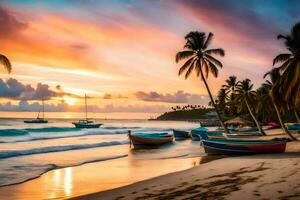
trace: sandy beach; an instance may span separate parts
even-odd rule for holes
[[[300,142],[289,142],[287,146],[287,151],[283,154],[273,154],[257,155],[237,157],[228,157],[209,162],[184,171],[172,173],[155,178],[135,183],[131,185],[115,189],[73,198],[81,200],[98,199],[104,200],[119,199],[213,199],[241,199],[241,195],[245,199],[299,199],[300,195],[300,185],[299,176],[300,168],[299,164],[300,158]],[[277,135],[276,130],[270,133]]]

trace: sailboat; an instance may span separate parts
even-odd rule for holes
[[[98,128],[103,124],[99,123],[95,123],[90,119],[87,117],[87,97],[85,93],[85,111],[86,119],[79,120],[78,122],[72,122],[72,124],[74,124],[76,128]]]
[[[44,115],[44,99],[42,99],[42,117],[39,117],[40,113],[40,112],[39,110],[38,115],[36,119],[29,120],[25,120],[24,123],[49,123],[47,122],[49,121],[45,120]]]

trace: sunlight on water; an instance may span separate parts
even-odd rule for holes
[[[68,167],[69,168],[65,168],[64,171],[64,191],[66,196],[71,196],[72,192],[72,168]]]

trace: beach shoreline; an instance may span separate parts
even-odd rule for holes
[[[300,142],[289,142],[287,149],[287,153],[281,154],[268,154],[244,156],[232,157],[228,157],[212,161],[183,171],[171,173],[114,189],[86,195],[75,197],[70,199],[82,200],[99,199],[103,200],[120,199],[213,199],[217,198],[226,199],[240,199],[242,194],[243,199],[254,199],[258,198],[267,199],[296,199],[300,197],[300,182],[297,178],[296,174],[300,172],[300,167],[298,164],[300,160]]]

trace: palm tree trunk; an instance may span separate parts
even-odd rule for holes
[[[257,127],[259,131],[262,135],[266,135],[258,121],[254,115],[250,107],[246,97],[244,97],[244,100],[245,102],[249,112],[253,120],[254,120]]]
[[[292,140],[296,140],[298,139],[294,137],[288,130],[284,124],[282,120],[282,118],[278,108],[275,102],[273,100],[273,105],[274,105],[277,116],[279,120],[281,126],[284,131],[288,136],[289,134],[289,136]]]
[[[300,120],[296,109],[294,107],[293,111],[294,109],[294,113],[298,124],[300,124]]]
[[[219,122],[220,120],[221,125],[224,129],[225,134],[226,133],[230,133],[229,132],[227,128],[224,124],[222,120],[221,119],[220,113],[219,113],[214,101],[213,97],[212,96],[209,88],[205,78],[203,74],[202,69],[200,69],[201,77],[205,85],[208,92],[209,96],[211,100],[211,102],[216,111]]]

